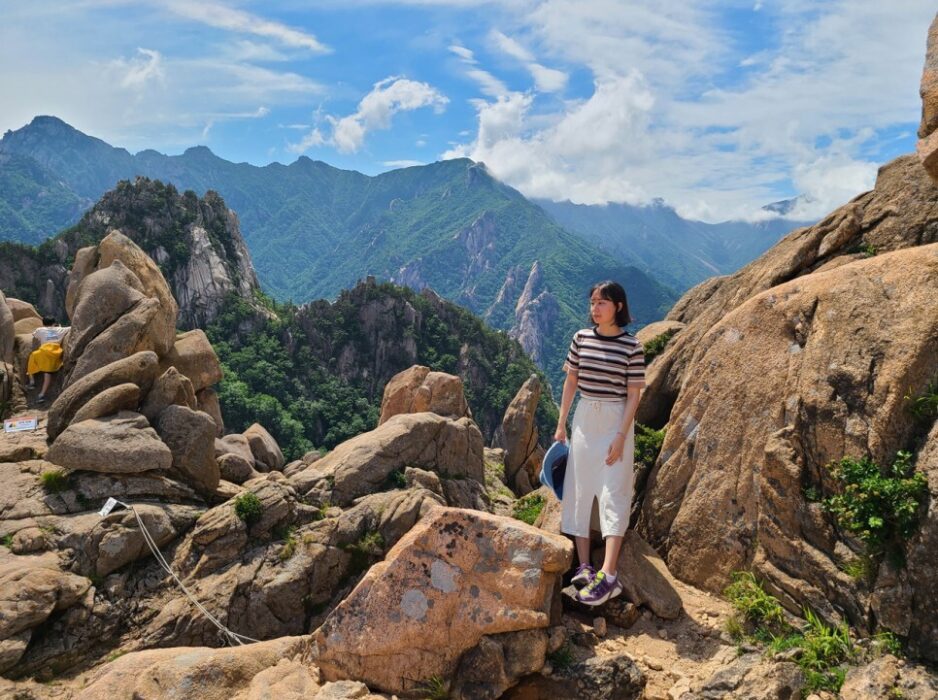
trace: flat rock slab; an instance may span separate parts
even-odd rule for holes
[[[73,470],[83,470],[115,474],[123,474],[167,470],[172,466],[173,455],[142,415],[125,411],[112,416],[74,423],[58,436],[47,455],[48,461]]]

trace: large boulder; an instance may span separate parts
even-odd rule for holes
[[[405,466],[415,466],[438,472],[442,477],[471,479],[484,484],[483,443],[480,431],[470,419],[464,418],[454,421],[432,413],[398,414],[373,431],[359,435],[337,446],[333,451],[304,470],[290,477],[290,481],[303,493],[310,493],[315,489],[319,500],[343,506],[361,496],[383,489],[392,472],[404,470]]]
[[[197,408],[196,398],[191,382],[174,367],[168,367],[154,382],[141,408],[141,412],[152,423],[156,423],[161,413],[168,407],[172,405],[179,405],[193,409]]]
[[[500,427],[496,431],[493,446],[505,450],[505,481],[519,495],[527,494],[539,484],[539,471],[545,451],[538,445],[538,432],[536,424],[536,412],[541,394],[541,385],[536,375],[532,375],[522,386],[507,408]]]
[[[857,625],[868,619],[853,581],[837,567],[836,535],[817,503],[807,501],[804,488],[831,489],[826,465],[845,456],[867,456],[886,466],[918,428],[908,418],[906,392],[920,392],[938,371],[938,243],[885,253],[800,277],[758,294],[729,313],[702,337],[685,377],[658,460],[649,477],[639,525],[652,544],[665,551],[669,567],[677,577],[712,591],[722,591],[732,571],[753,567],[790,609],[797,611],[805,604],[832,621],[841,609]]]
[[[22,320],[30,319],[37,320],[41,323],[42,317],[36,310],[32,304],[12,297],[6,297],[6,302],[12,313],[14,322],[18,322]]]
[[[276,441],[264,427],[255,422],[242,433],[247,440],[254,458],[266,471],[282,469],[285,463],[285,458]]]
[[[59,435],[47,453],[47,459],[52,463],[74,470],[83,470],[115,474],[125,474],[149,471],[167,471],[173,463],[173,454],[141,414],[123,411],[115,415],[72,423]]]
[[[33,629],[44,622],[53,612],[63,610],[75,604],[83,598],[91,586],[91,580],[60,570],[57,554],[51,553],[40,556],[20,556],[10,553],[6,547],[0,547],[0,639],[5,646],[0,647],[0,673],[12,669],[25,651]]]
[[[68,376],[68,382],[77,381],[88,374],[109,364],[143,350],[151,350],[158,345],[153,338],[152,322],[160,312],[159,303],[155,298],[145,298],[141,300],[87,344],[79,356],[70,358],[74,363]]]
[[[87,420],[108,416],[124,410],[129,411],[134,411],[138,408],[140,401],[140,388],[135,384],[129,382],[111,387],[98,394],[81,407],[75,415],[72,422],[77,423]]]
[[[87,685],[77,694],[77,700],[114,700],[118,698],[193,700],[260,700],[268,699],[289,700],[315,699],[320,687],[317,670],[290,661],[298,652],[303,640],[296,637],[283,637],[270,641],[218,649],[204,647],[155,649],[127,654],[97,669],[89,676]]]
[[[172,405],[163,410],[157,421],[157,431],[161,439],[171,449],[173,469],[187,482],[204,491],[212,491],[218,487],[220,476],[219,467],[214,457],[215,423],[208,414],[177,405]]]
[[[447,373],[431,371],[427,366],[415,365],[393,376],[385,387],[382,402],[379,426],[395,415],[407,413],[430,412],[454,419],[472,416],[466,401],[461,378]]]
[[[88,344],[129,311],[146,298],[139,280],[128,268],[118,261],[113,265],[96,271],[81,280],[75,293],[75,307],[71,317],[71,330],[64,344],[70,362],[74,363],[82,354]]]
[[[635,661],[626,654],[622,653],[603,658],[596,656],[562,669],[556,669],[550,676],[536,675],[529,676],[504,696],[505,700],[540,700],[548,698],[603,700],[638,700],[644,697],[646,679]]]
[[[170,367],[174,367],[192,383],[193,390],[197,393],[221,381],[222,377],[221,365],[215,352],[205,333],[200,329],[195,329],[178,335],[173,346],[165,357],[161,361],[160,368],[164,371]]]
[[[683,607],[677,584],[662,559],[641,537],[635,530],[628,530],[624,538],[617,565],[625,596],[636,605],[645,605],[660,618],[672,620],[679,617]],[[597,562],[602,560],[602,551],[595,551],[593,557]]]
[[[861,246],[871,246],[879,253],[938,242],[938,229],[933,225],[938,216],[938,185],[930,179],[915,156],[909,154],[880,167],[874,190],[859,196],[812,226],[794,230],[761,256],[731,275],[710,278],[687,292],[668,313],[666,319],[687,324],[647,368],[645,391],[635,419],[640,423],[658,428],[666,423],[690,368],[696,365],[695,356],[707,350],[703,338],[726,315],[755,296],[775,286],[821,270],[850,263],[862,258]]]
[[[161,356],[169,352],[174,341],[178,309],[177,304],[166,281],[155,262],[131,240],[116,230],[109,233],[97,246],[97,267],[101,270],[118,260],[136,275],[146,296],[157,299],[159,311],[153,320],[152,338],[154,345],[151,349]]]
[[[526,630],[543,630],[549,626],[561,575],[570,565],[573,550],[569,541],[508,518],[459,509],[437,508],[429,513],[389,551],[384,561],[373,566],[352,593],[332,612],[312,637],[308,657],[320,666],[326,679],[357,679],[389,693],[413,693],[432,678],[453,678],[462,656],[477,646],[484,636]]]
[[[158,356],[150,351],[143,351],[114,362],[87,375],[67,387],[52,404],[48,416],[47,430],[50,440],[54,440],[69,424],[80,409],[91,399],[106,389],[122,384],[132,383],[140,387],[142,393],[148,392],[158,372]]]
[[[0,291],[0,362],[4,362],[12,364],[14,357],[15,325],[13,314],[7,303],[2,291]]]
[[[224,422],[218,393],[212,388],[201,389],[196,396],[196,408],[206,413],[211,416],[216,425],[216,436],[221,437],[225,434]]]

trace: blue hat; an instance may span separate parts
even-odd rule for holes
[[[554,442],[546,452],[542,462],[541,472],[539,476],[541,483],[552,489],[558,499],[562,499],[564,481],[569,451],[566,443]]]

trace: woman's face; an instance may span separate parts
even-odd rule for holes
[[[590,301],[590,310],[593,321],[598,325],[611,325],[615,324],[615,318],[617,309],[617,305],[610,300],[603,298],[598,290],[592,293]]]

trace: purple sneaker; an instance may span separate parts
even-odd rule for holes
[[[590,583],[595,575],[596,571],[593,566],[587,563],[584,563],[579,566],[571,580],[571,583],[579,590]]]
[[[619,595],[624,591],[621,582],[616,578],[615,582],[610,583],[605,573],[600,569],[595,575],[588,585],[577,593],[576,600],[581,603],[592,606],[598,606]]]

